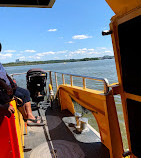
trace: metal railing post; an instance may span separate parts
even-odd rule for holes
[[[62,74],[63,85],[64,84],[65,84],[64,74]]]
[[[84,76],[83,79],[83,89],[86,89],[86,81]]]
[[[52,77],[52,72],[50,70],[49,73],[50,83],[52,86],[53,88]]]
[[[105,78],[103,79],[104,87],[104,92],[105,94],[109,92],[109,83],[107,79]]]
[[[71,86],[73,86],[73,78],[71,74],[70,76]]]
[[[55,71],[55,78],[56,84],[56,88],[58,88],[58,86],[57,75]]]

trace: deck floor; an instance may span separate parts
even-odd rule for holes
[[[66,110],[61,112],[58,108],[54,107],[52,110],[50,107],[46,107],[46,111],[40,108],[39,110],[33,111],[34,115],[41,115],[44,121],[46,121],[46,125],[45,126],[37,127],[28,127],[28,133],[25,137],[25,147],[24,151],[25,155],[25,158],[85,158],[109,158],[109,152],[107,148],[101,143],[99,137],[89,128],[84,132],[81,133],[81,134],[77,132],[74,126],[75,122],[74,118],[69,111]]]

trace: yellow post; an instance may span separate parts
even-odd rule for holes
[[[23,149],[24,143],[24,123],[23,118],[21,114],[18,110],[16,105],[16,101],[14,100],[9,104],[12,104],[15,110],[14,117],[15,115],[15,122],[17,134],[19,147],[20,153],[21,158],[24,158],[24,153]]]

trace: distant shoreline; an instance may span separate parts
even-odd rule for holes
[[[60,60],[55,60],[41,61],[31,61],[33,62],[27,61],[22,61],[16,62],[6,63],[2,65],[5,67],[16,66],[31,65],[47,64],[56,63],[63,63],[72,62],[87,61],[97,60],[110,59],[114,59],[114,56],[102,56],[104,57],[89,58],[78,59],[74,59]]]

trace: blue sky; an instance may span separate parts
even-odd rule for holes
[[[108,30],[111,17],[115,14],[104,0],[95,1],[97,0],[56,0],[56,1],[52,9],[46,8],[14,8],[0,7],[0,17],[1,21],[0,28],[0,41],[3,47],[0,56],[0,60],[2,63],[13,62],[17,59],[28,61],[42,60],[71,59],[75,59],[89,57],[97,57],[107,55],[113,55],[112,45],[110,36],[102,36],[101,34],[102,30]]]

